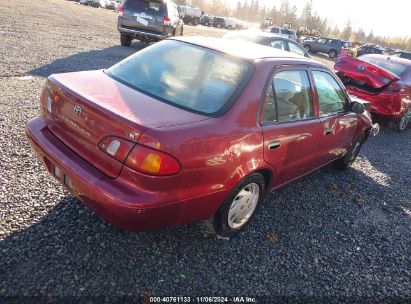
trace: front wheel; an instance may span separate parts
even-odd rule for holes
[[[125,34],[121,34],[120,39],[122,47],[123,46],[129,47],[130,46],[133,39],[132,36],[127,35]]]
[[[364,141],[364,135],[362,134],[357,138],[348,150],[346,154],[341,158],[335,161],[334,164],[337,169],[341,170],[345,170],[351,167],[354,162],[356,159],[361,149],[362,145]]]
[[[304,45],[305,50],[309,53],[311,52],[311,46],[309,45]]]
[[[265,183],[263,176],[260,174],[252,174],[241,182],[230,194],[213,217],[209,221],[209,225],[212,231],[218,235],[225,237],[233,236],[245,228],[250,222],[264,197]]]
[[[411,105],[406,112],[403,115],[399,121],[391,123],[391,126],[394,131],[401,132],[405,130],[409,124],[411,120]]]
[[[333,58],[332,59],[337,57],[337,52],[334,50],[330,50],[329,53],[329,58]]]

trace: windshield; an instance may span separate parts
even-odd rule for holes
[[[387,60],[384,56],[384,58],[376,58],[371,56],[363,55],[365,56],[360,56],[359,59],[366,62],[386,70],[398,76],[400,76],[404,73],[407,68],[405,65]]]
[[[142,50],[120,62],[106,71],[107,75],[135,89],[166,102],[186,109],[205,114],[216,114],[231,105],[237,94],[241,93],[252,73],[252,67],[249,63],[229,57],[221,53],[211,50],[179,41],[165,40]]]

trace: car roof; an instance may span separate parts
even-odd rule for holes
[[[210,37],[194,36],[185,36],[183,37],[174,37],[169,39],[171,39],[197,45],[221,52],[236,57],[252,61],[265,58],[291,58],[305,61],[308,63],[314,63],[311,59],[289,52],[253,43],[250,42],[232,39],[226,39]]]
[[[295,41],[275,33],[268,32],[256,30],[241,30],[236,32],[228,33],[233,36],[231,37],[242,36],[254,37],[265,38],[277,38],[282,40],[286,40],[295,43]]]
[[[392,62],[401,64],[411,67],[411,61],[408,59],[398,57],[394,57],[380,54],[366,54],[362,56],[365,56],[379,59],[388,60]],[[360,57],[362,57],[361,55]]]

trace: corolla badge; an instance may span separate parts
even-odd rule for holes
[[[80,115],[82,112],[82,108],[78,105],[77,104],[74,108],[74,110],[75,114]]]
[[[358,68],[359,71],[364,71],[365,69],[366,68],[362,65],[358,66]]]

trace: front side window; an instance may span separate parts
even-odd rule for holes
[[[311,89],[308,75],[306,71],[301,71],[294,70],[290,71],[283,71],[275,74],[270,85],[267,90],[266,95],[266,101],[263,116],[264,121],[275,121],[282,122],[300,120],[313,117],[314,114]]]
[[[129,57],[105,71],[108,76],[143,93],[176,106],[204,114],[215,114],[227,104],[233,101],[236,92],[242,91],[253,71],[251,64],[241,60],[232,58],[221,53],[179,41],[165,40],[142,50]]]
[[[286,42],[283,40],[273,40],[275,41],[271,41],[270,44],[271,47],[285,51],[287,51]]]
[[[289,51],[302,56],[306,56],[305,50],[301,47],[294,43],[288,42],[289,48],[291,50]]]
[[[328,73],[320,71],[313,71],[313,76],[318,95],[320,111],[320,115],[327,115],[337,113],[343,111],[345,107],[345,95],[342,89],[334,78]]]

